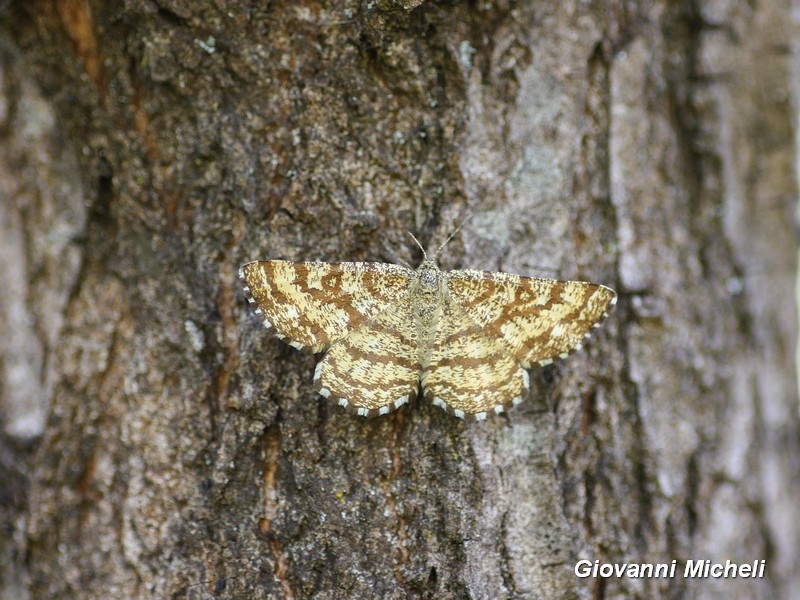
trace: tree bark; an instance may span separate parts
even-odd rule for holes
[[[796,358],[795,118],[798,94],[797,31],[788,0],[765,3],[509,1],[465,3],[400,0],[282,3],[57,0],[3,4],[0,23],[0,267],[4,284],[0,290],[0,519],[0,596],[19,598],[617,598],[790,598],[800,584],[800,459]],[[311,389],[315,360],[269,337],[247,305],[235,275],[240,264],[255,259],[420,261],[407,230],[435,248],[469,215],[469,221],[441,253],[440,265],[589,280],[618,290],[619,308],[580,353],[559,364],[531,371],[531,397],[506,416],[468,424],[422,402],[367,421],[327,404]],[[678,563],[675,578],[578,578],[573,567],[581,558],[608,563]],[[683,578],[680,566],[697,559],[768,562],[764,578]]]

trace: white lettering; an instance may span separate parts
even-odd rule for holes
[[[598,560],[581,559],[574,565],[574,572],[576,576],[581,578],[594,577],[609,578],[614,577],[619,578],[626,577],[631,579],[660,577],[665,578],[674,578],[676,574],[677,560],[673,560],[669,563],[603,563]],[[756,560],[751,563],[738,564],[728,559],[723,563],[712,563],[710,559],[686,560],[683,571],[683,578],[737,578],[741,577],[760,578],[764,576],[766,560]]]
[[[578,561],[575,565],[574,571],[576,576],[581,578],[590,577],[592,573],[592,563],[588,560],[584,559]]]
[[[733,577],[738,577],[738,564],[734,563],[732,564],[730,560],[726,560],[724,570],[723,577],[727,578],[732,576]],[[732,571],[733,574],[729,575],[729,567]]]
[[[638,572],[636,576],[639,577],[653,577],[653,564],[646,563],[646,564],[639,565],[637,570]]]
[[[684,573],[684,578],[704,577],[705,576],[703,573],[706,562],[711,562],[704,560],[688,560],[685,566]]]

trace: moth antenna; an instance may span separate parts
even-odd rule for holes
[[[421,250],[423,253],[424,260],[428,260],[427,254],[424,247],[421,244],[417,238],[409,231],[408,230],[408,234],[414,241]]]
[[[440,252],[455,236],[469,220],[473,216],[470,214],[461,222],[443,243],[439,246],[434,255],[434,260]]]

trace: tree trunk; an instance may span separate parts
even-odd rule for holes
[[[287,3],[55,0],[4,4],[0,14],[0,304],[0,479],[0,596],[11,598],[695,598],[790,598],[800,585],[800,433],[796,371],[795,117],[800,77],[792,59],[797,37],[789,0],[762,3],[515,1],[468,3],[396,0]],[[468,424],[420,401],[384,417],[365,420],[326,403],[311,388],[315,361],[270,337],[246,302],[236,276],[239,264],[256,259],[405,262],[414,266],[422,258],[406,231],[435,248],[469,215],[469,221],[440,254],[440,265],[594,281],[618,289],[619,307],[581,352],[564,362],[531,372],[531,396],[506,416]],[[609,563],[678,563],[675,577],[580,578],[574,571],[579,559]],[[682,577],[686,560],[767,562],[762,578]]]

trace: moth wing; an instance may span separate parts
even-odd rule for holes
[[[546,365],[581,348],[584,340],[605,317],[616,302],[616,293],[608,287],[592,283],[524,277],[518,275],[470,270],[451,271],[447,280],[448,294],[478,326],[502,342],[524,367],[528,368],[534,364]]]
[[[261,315],[267,328],[274,331],[276,336],[298,349],[307,353],[321,352],[346,335],[387,309],[390,305],[407,292],[413,271],[399,265],[376,263],[345,262],[340,263],[274,261],[252,261],[241,267],[239,272],[248,301],[256,305],[256,312]]]
[[[315,387],[321,395],[363,416],[386,414],[414,398],[418,392],[420,375],[418,332],[415,321],[414,305],[409,293],[387,309],[335,342],[317,366],[314,377]]]
[[[494,335],[488,334],[455,302],[446,300],[443,305],[433,343],[422,376],[422,386],[425,397],[434,404],[462,418],[471,417],[482,420],[491,412],[502,412],[505,407],[517,404],[523,400],[529,386],[528,374],[514,355],[510,353],[501,339]]]

